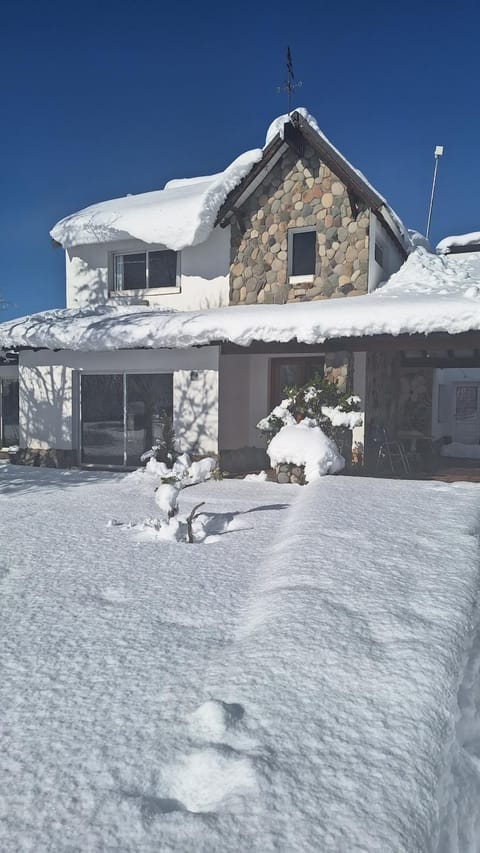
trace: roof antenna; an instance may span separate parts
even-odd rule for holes
[[[294,84],[294,76],[293,65],[290,48],[288,45],[287,49],[286,60],[287,74],[287,78],[282,86],[277,87],[277,94],[283,92],[287,92],[287,98],[288,114],[290,117],[291,109],[291,98],[293,90],[302,86],[304,82],[300,81]]]
[[[443,154],[444,150],[444,146],[437,145],[434,152],[435,162],[433,177],[431,194],[429,207],[427,220],[426,233],[425,235],[428,241],[430,228],[432,213],[436,184],[438,164],[439,159]]]

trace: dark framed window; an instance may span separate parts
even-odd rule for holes
[[[114,255],[114,289],[120,291],[139,290],[157,288],[172,288],[177,286],[177,253],[171,250],[156,250],[152,251],[120,254]]]
[[[270,407],[272,408],[279,404],[284,397],[284,389],[287,387],[303,385],[317,376],[324,377],[324,356],[312,356],[310,357],[300,357],[296,358],[292,357],[278,358],[271,359],[270,366]]]
[[[19,383],[17,379],[9,378],[0,378],[0,447],[11,447],[19,444]]]
[[[289,259],[288,263],[290,276],[310,276],[315,275],[316,261],[316,231],[311,229],[290,229],[289,234],[288,243]]]

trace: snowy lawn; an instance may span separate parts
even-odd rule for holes
[[[478,543],[480,492],[479,486],[329,477],[303,488],[260,482],[209,482],[180,493],[182,511],[204,500],[217,541],[193,545],[151,541],[138,529],[125,526],[156,515],[152,481],[147,477],[30,469],[0,465],[0,670],[0,851],[34,851],[248,851],[471,851],[478,849],[480,834],[480,733],[478,673],[480,657],[476,612],[480,573]]]

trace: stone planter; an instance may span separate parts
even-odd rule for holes
[[[284,463],[275,467],[275,473],[277,482],[281,484],[289,483],[303,485],[305,484],[305,471],[304,466],[297,466],[290,463]]]

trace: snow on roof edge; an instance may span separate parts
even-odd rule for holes
[[[440,254],[448,254],[457,247],[462,248],[475,245],[480,245],[480,232],[471,232],[459,235],[452,235],[442,239],[436,246],[436,251]]]
[[[224,341],[246,347],[255,341],[287,343],[295,340],[306,345],[321,344],[330,339],[370,337],[380,335],[430,334],[440,332],[451,334],[480,330],[480,255],[458,254],[452,258],[434,255],[419,247],[409,255],[402,268],[380,289],[372,293],[345,299],[329,299],[282,305],[228,306],[216,309],[170,312],[143,306],[102,306],[50,311],[0,324],[0,349],[35,348],[100,351],[143,348],[157,349],[168,348],[179,349],[210,345]]]

